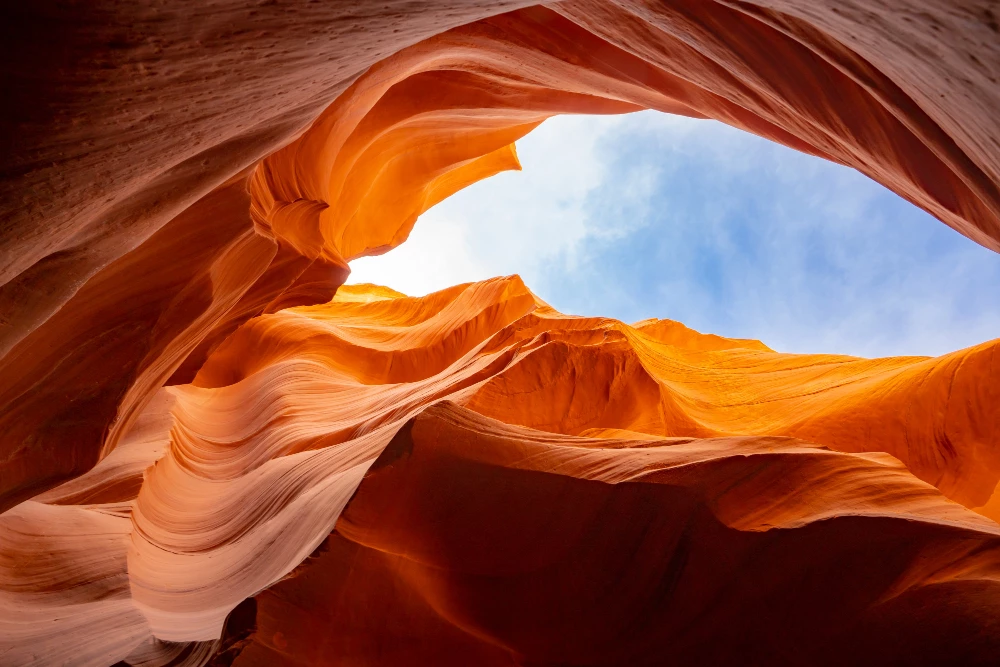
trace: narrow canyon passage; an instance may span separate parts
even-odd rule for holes
[[[559,313],[514,275],[460,285],[417,298],[374,285],[345,285],[350,262],[403,244],[421,214],[473,182],[520,166],[513,143],[556,114],[617,114],[645,110],[716,120],[866,175],[987,249],[1000,252],[1000,13],[990,1],[578,0],[548,4],[389,0],[381,3],[239,2],[123,3],[101,0],[76,6],[46,1],[6,9],[4,150],[0,191],[0,665],[313,665],[995,664],[1000,644],[1000,341],[993,340],[937,357],[859,357],[775,352],[763,342],[702,333],[670,320],[621,321]]]

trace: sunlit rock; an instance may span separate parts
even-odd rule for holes
[[[999,649],[1000,362],[995,341],[933,359],[779,354],[762,343],[701,334],[669,320],[626,323],[558,314],[513,277],[460,286],[416,300],[376,286],[343,288],[350,260],[387,251],[405,241],[420,213],[471,183],[519,165],[513,143],[552,114],[654,110],[718,120],[864,173],[988,249],[1000,250],[1000,23],[987,2],[584,0],[535,7],[520,1],[117,3],[34,3],[8,8],[6,137],[0,190],[0,661],[6,664],[467,664],[586,665],[745,662],[777,664],[934,662],[992,663]]]

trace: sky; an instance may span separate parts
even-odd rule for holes
[[[517,273],[539,297],[566,314],[609,316],[629,323],[652,317],[675,319],[697,330],[732,337],[758,339],[778,351],[839,353],[860,356],[939,355],[1000,337],[1000,255],[979,246],[857,171],[792,150],[720,123],[646,111],[622,116],[561,116],[550,119],[516,144],[523,171],[502,173],[468,187],[420,216],[408,241],[383,256],[354,260],[349,283],[374,282],[416,297],[456,284]]]

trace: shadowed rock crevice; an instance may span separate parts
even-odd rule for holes
[[[870,359],[778,353],[763,343],[701,334],[669,320],[636,323],[561,315],[514,277],[497,278],[414,299],[378,286],[342,286],[354,258],[386,252],[404,242],[421,213],[471,183],[519,166],[514,143],[546,119],[564,113],[617,114],[645,109],[718,120],[809,154],[855,168],[988,249],[1000,250],[1000,46],[995,13],[977,0],[753,0],[572,0],[556,3],[433,0],[128,3],[42,1],[3,9],[4,145],[0,184],[0,661],[16,664],[359,664],[596,665],[755,660],[771,664],[983,661],[997,655],[997,523],[1000,512],[1000,358],[995,340],[939,357]]]

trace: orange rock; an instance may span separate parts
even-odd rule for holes
[[[163,388],[124,435],[120,445],[91,471],[0,515],[0,534],[9,535],[0,577],[11,603],[0,625],[24,652],[58,661],[62,635],[82,630],[91,615],[115,615],[115,631],[89,640],[87,655],[140,662],[176,649],[246,664],[376,662],[399,664],[611,664],[751,657],[757,662],[898,661],[917,655],[959,655],[973,663],[1000,647],[992,621],[999,606],[1000,526],[976,512],[1000,480],[992,439],[999,374],[990,354],[1000,340],[943,357],[882,359],[780,354],[755,341],[706,336],[670,321],[622,322],[562,315],[535,297],[516,276],[454,287],[419,299],[373,285],[344,286],[330,303],[284,310],[254,318],[220,344],[190,384]],[[66,593],[65,583],[23,570],[22,561],[65,542],[65,573],[127,583]],[[902,637],[921,627],[921,643],[876,645],[881,633]],[[100,559],[85,546],[104,544],[110,527],[86,516],[114,523],[115,547],[102,546]],[[947,456],[927,457],[941,437],[948,437]],[[893,417],[893,406],[920,406]]]
[[[392,0],[376,3],[183,3],[170,7],[100,1],[71,4],[44,1],[4,9],[6,58],[5,160],[0,179],[0,657],[11,664],[550,664],[994,662],[1000,643],[997,585],[1000,484],[997,340],[934,359],[781,354],[760,343],[701,334],[672,321],[623,322],[560,315],[513,277],[454,287],[418,300],[374,286],[342,287],[351,259],[387,251],[405,240],[420,213],[468,184],[518,165],[514,141],[558,113],[622,113],[644,108],[720,120],[799,150],[857,168],[984,246],[1000,251],[1000,28],[994,11],[972,0],[719,1],[575,0],[553,4]]]
[[[256,597],[256,630],[240,648],[235,664],[551,665],[770,664],[989,664],[999,647],[994,616],[1000,608],[1000,529],[994,524],[948,502],[890,458],[841,454],[789,438],[731,438],[649,442],[593,441],[529,431],[488,420],[446,403],[427,409],[400,432],[371,469],[324,546],[291,576]],[[277,627],[285,633],[286,646],[266,639]]]
[[[996,15],[973,2],[767,0],[750,5],[684,0],[669,2],[582,0],[500,14],[528,3],[389,0],[364,9],[308,3],[253,6],[231,0],[163,15],[158,8],[100,2],[72,8],[45,2],[9,11],[14,55],[2,61],[15,85],[4,118],[13,141],[0,182],[0,344],[0,473],[0,510],[81,472],[112,450],[132,415],[153,394],[164,372],[173,384],[188,382],[216,346],[242,322],[263,311],[328,300],[344,275],[344,260],[389,249],[404,240],[419,213],[469,182],[517,165],[511,143],[555,113],[617,113],[644,108],[720,120],[807,152],[855,167],[983,245],[1000,250],[1000,127],[992,110],[1000,106],[1000,93],[991,73],[1000,69]],[[177,270],[177,283],[165,288],[153,277],[180,257],[180,232],[187,248],[199,247],[200,264]],[[263,239],[243,242],[261,248],[238,258],[224,240],[255,233],[279,244],[269,268]],[[226,296],[207,295],[213,261],[226,261]],[[119,284],[130,285],[129,315],[93,313],[117,306]],[[230,195],[246,176],[251,202]],[[50,373],[56,359],[74,367]],[[101,341],[130,340],[106,350]],[[141,338],[152,327],[155,341]]]

